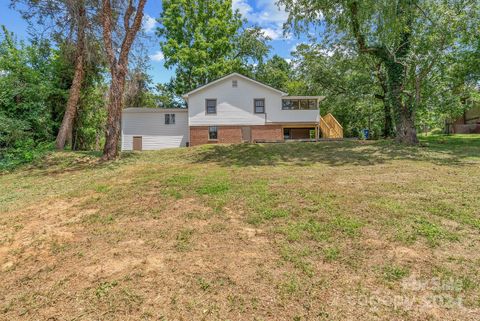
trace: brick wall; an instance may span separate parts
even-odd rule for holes
[[[208,143],[208,127],[190,127],[190,146],[195,146]]]
[[[195,146],[205,144],[210,144],[221,143],[225,144],[232,143],[242,143],[242,138],[241,127],[237,126],[217,126],[218,134],[218,139],[212,141],[208,139],[209,135],[208,134],[208,126],[202,126],[200,127],[190,127],[190,146]]]
[[[254,141],[258,140],[271,141],[283,141],[284,139],[282,126],[272,125],[266,125],[264,126],[251,126],[252,130],[252,140]]]
[[[242,143],[242,126],[217,126],[218,130],[218,141],[209,141],[208,136],[208,126],[196,126],[194,127],[190,127],[190,146],[194,146],[212,143],[221,143],[225,144],[234,143]],[[283,141],[283,131],[281,126],[270,126],[251,126],[251,132],[252,140],[279,141]]]
[[[218,129],[218,143],[226,144],[235,143],[241,143],[242,141],[242,136],[241,127],[237,126],[219,126]]]

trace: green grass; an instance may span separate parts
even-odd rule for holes
[[[407,276],[408,276],[409,272],[408,269],[404,268],[405,267],[387,265],[383,267],[383,276],[386,280],[391,282],[394,281],[398,281],[402,279]]]
[[[402,146],[390,141],[366,142],[356,141],[312,143],[221,145],[124,154],[114,163],[99,162],[97,154],[64,152],[51,154],[40,162],[0,175],[0,276],[2,280],[0,310],[0,319],[108,319],[141,319],[270,320],[275,315],[287,320],[334,320],[361,319],[374,313],[378,319],[436,319],[428,310],[362,305],[364,298],[381,295],[406,298],[421,303],[420,294],[402,289],[402,282],[412,277],[425,283],[434,280],[455,280],[463,285],[453,294],[463,299],[465,309],[435,307],[442,319],[454,320],[470,318],[480,307],[480,257],[478,235],[480,231],[480,187],[478,183],[480,163],[480,135],[440,136],[422,137],[420,146]],[[438,295],[438,289],[426,288],[424,295]]]

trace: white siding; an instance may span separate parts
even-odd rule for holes
[[[234,75],[219,82],[189,95],[188,99],[189,117],[189,126],[196,126],[221,125],[263,125],[267,123],[310,122],[319,122],[319,110],[282,110],[282,94],[246,79]],[[256,98],[265,98],[265,114],[255,114],[253,103]],[[217,114],[206,114],[205,99],[217,99]],[[237,80],[238,85],[236,88],[232,87],[232,80]]]
[[[320,118],[319,110],[282,110],[281,103],[274,112],[267,114],[267,122],[276,123],[284,123],[293,122],[291,123],[300,122],[312,122],[319,123]]]
[[[150,112],[124,112],[122,118],[122,150],[133,150],[133,136],[142,136],[142,150],[157,150],[166,148],[170,148],[186,146],[188,139],[188,115],[186,111],[181,111],[177,112],[173,111],[160,112],[157,110]],[[175,114],[175,124],[165,125],[165,113]]]

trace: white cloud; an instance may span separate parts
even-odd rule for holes
[[[232,2],[232,6],[233,10],[237,10],[237,8],[242,15],[242,16],[247,17],[253,10],[253,9],[248,3],[246,0],[233,0]]]
[[[300,45],[307,44],[304,42],[298,42],[294,44],[290,49],[291,53],[292,52],[298,51],[297,50]]]
[[[164,60],[164,55],[161,51],[157,51],[155,54],[151,55],[150,54],[150,59],[153,61],[159,62]]]
[[[148,33],[153,32],[157,24],[157,23],[156,19],[147,14],[146,13],[143,19],[143,29]]]
[[[335,53],[335,49],[331,49],[325,48],[327,49],[320,49],[319,52],[324,56],[332,57]]]
[[[276,40],[282,38],[283,35],[282,30],[274,29],[269,27],[267,28],[263,28],[261,31],[265,34],[263,35],[267,36],[273,40]]]
[[[283,6],[279,7],[275,4],[277,0],[259,0],[255,1],[255,7],[252,7],[247,0],[232,0],[232,6],[234,10],[238,10],[250,23],[261,26],[264,32],[264,33],[274,40],[281,39],[287,39],[291,36],[283,36],[283,24],[287,21],[288,15]]]
[[[292,63],[292,59],[290,58],[285,58],[285,61],[290,64]]]
[[[250,20],[249,21],[260,24],[273,24],[280,25],[286,22],[288,18],[288,14],[285,10],[285,6],[277,6],[277,0],[258,0],[254,3],[256,4],[256,8],[250,12],[249,16],[245,17]]]

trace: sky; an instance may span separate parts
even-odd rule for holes
[[[272,48],[269,56],[276,54],[286,59],[291,59],[291,53],[297,44],[305,41],[304,37],[297,38],[292,35],[284,36],[282,27],[289,14],[280,8],[274,3],[278,0],[232,0],[233,9],[238,9],[244,18],[248,19],[248,25],[252,26],[255,25],[261,27],[265,34],[272,39],[269,44]],[[148,0],[145,10],[145,14],[143,26],[144,30],[147,35],[146,41],[150,60],[150,68],[149,73],[155,83],[165,83],[169,81],[173,75],[175,71],[164,68],[164,62],[163,55],[160,49],[158,38],[155,35],[155,30],[158,25],[156,21],[162,9],[161,0]],[[13,32],[19,40],[29,40],[29,36],[27,24],[16,11],[9,8],[10,0],[0,0],[0,25],[5,25],[9,31]]]

